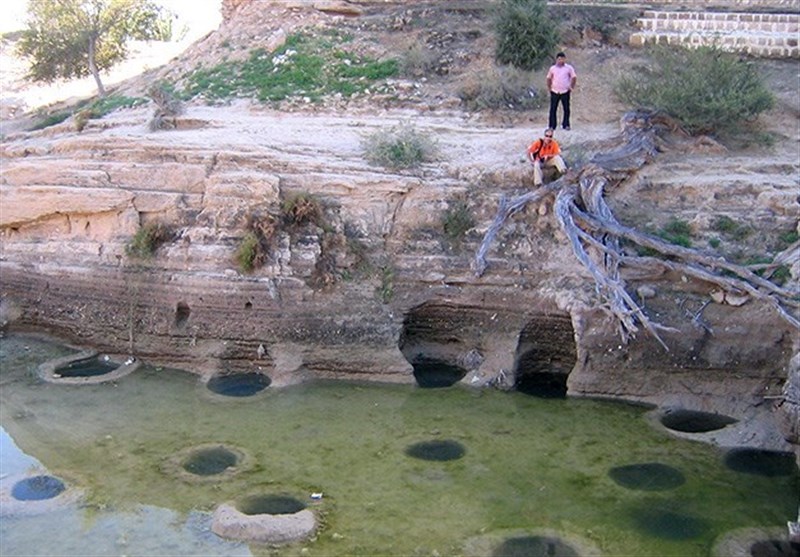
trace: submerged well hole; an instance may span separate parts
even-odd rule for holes
[[[461,367],[441,360],[430,358],[417,358],[412,364],[414,371],[414,376],[418,385],[423,388],[438,388],[451,386],[463,379],[466,374],[466,370]]]
[[[744,448],[730,450],[726,455],[724,461],[728,468],[737,472],[770,477],[783,476],[788,476],[796,472],[795,456],[790,452],[773,451],[761,449]]]
[[[531,395],[546,398],[564,398],[567,393],[567,379],[575,364],[577,358],[572,324],[569,315],[542,315],[530,321],[520,333],[515,358],[515,385],[518,391]]]
[[[233,397],[246,397],[255,395],[265,389],[270,385],[271,381],[269,377],[260,373],[235,373],[233,374],[222,374],[212,377],[207,384],[207,388],[213,392],[221,395]]]
[[[77,360],[56,368],[54,371],[57,376],[64,377],[94,377],[108,374],[114,371],[119,367],[118,363],[113,362],[106,356],[95,355],[90,357]]]
[[[306,505],[302,502],[294,497],[282,495],[254,495],[242,499],[237,503],[236,508],[241,512],[247,515],[268,514],[293,514],[301,511],[305,509]]]
[[[65,490],[65,486],[63,482],[57,478],[47,475],[39,475],[21,480],[14,485],[11,493],[14,498],[21,501],[35,501],[55,498]]]
[[[236,466],[239,460],[238,456],[233,452],[223,447],[214,447],[210,448],[200,449],[190,454],[183,464],[183,468],[188,472],[196,475],[205,476],[220,474],[231,468]]]
[[[714,413],[682,409],[666,411],[662,416],[660,421],[666,427],[671,430],[689,433],[700,433],[718,430],[737,422],[736,419],[723,415]]]
[[[678,470],[670,466],[656,462],[613,467],[609,471],[609,475],[614,482],[623,487],[630,489],[648,491],[657,491],[673,489],[683,485],[686,480],[684,475]]]
[[[632,514],[633,521],[637,528],[656,538],[671,540],[687,540],[702,536],[710,528],[705,520],[681,513],[649,507],[636,509]]]
[[[800,543],[798,543],[782,540],[764,540],[758,541],[751,545],[750,550],[751,557],[800,557]]]
[[[406,448],[405,453],[414,458],[431,461],[445,461],[456,460],[462,458],[466,452],[465,446],[453,440],[434,440],[415,443]]]
[[[520,536],[507,539],[497,546],[492,553],[492,557],[580,557],[579,552],[569,544],[559,538],[550,536]]]

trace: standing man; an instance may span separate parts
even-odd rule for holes
[[[577,80],[577,75],[572,65],[566,63],[566,56],[564,52],[559,52],[556,57],[556,63],[549,68],[546,79],[548,89],[550,92],[549,128],[555,129],[557,125],[557,110],[559,102],[563,105],[563,116],[562,127],[565,131],[570,129],[570,92],[575,88]]]

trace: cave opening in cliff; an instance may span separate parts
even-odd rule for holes
[[[576,361],[576,352],[573,329],[569,315],[542,315],[530,320],[520,333],[515,360],[515,388],[523,393],[544,398],[565,398],[567,393],[567,379]]]
[[[558,557],[579,557],[580,553],[576,549],[566,542],[558,537],[552,536],[530,535],[532,536],[517,536],[506,539],[495,548],[492,552],[492,557],[521,557],[525,556]]]
[[[747,448],[736,448],[727,452],[724,459],[726,467],[737,472],[768,477],[789,476],[798,472],[793,453],[786,451],[774,451],[765,449]]]
[[[303,502],[293,496],[268,494],[266,495],[255,495],[243,498],[237,502],[236,507],[243,514],[248,515],[271,514],[269,515],[292,514],[305,510],[306,506]]]
[[[268,376],[261,373],[231,373],[227,374],[219,374],[212,377],[207,384],[207,388],[214,393],[230,397],[248,397],[257,394],[265,389],[271,384],[271,380]]]
[[[38,475],[21,480],[14,485],[11,493],[14,498],[20,501],[37,501],[55,498],[65,490],[65,484],[59,479],[49,475]]]
[[[175,326],[178,328],[184,328],[191,314],[191,309],[189,305],[182,301],[177,303],[174,320]]]
[[[414,377],[419,387],[426,388],[440,388],[452,386],[463,378],[466,374],[466,370],[459,366],[438,359],[432,358],[418,357],[412,364]]]
[[[405,454],[414,458],[431,461],[445,461],[456,460],[462,458],[466,452],[466,448],[460,443],[455,440],[439,440],[425,441],[412,444],[406,448]]]
[[[463,356],[480,344],[481,336],[485,331],[485,322],[488,318],[488,309],[440,302],[426,302],[409,310],[405,317],[398,347],[412,366],[415,380],[420,387],[427,388],[449,387],[459,382],[466,376],[468,369],[462,364]]]
[[[660,419],[661,423],[669,429],[676,431],[688,433],[701,433],[718,430],[737,422],[737,420],[728,416],[709,412],[705,412],[685,409],[669,409],[664,412]]]
[[[54,370],[56,375],[64,378],[79,377],[95,377],[105,375],[114,371],[119,368],[119,364],[110,360],[109,356],[103,356],[96,355],[72,361],[62,366],[58,367]]]

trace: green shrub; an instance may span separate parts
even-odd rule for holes
[[[404,75],[414,77],[421,77],[433,73],[437,63],[437,56],[434,51],[426,47],[424,43],[415,42],[404,51],[400,59],[399,64],[400,72]]]
[[[140,227],[126,247],[126,254],[132,257],[143,259],[148,259],[152,257],[160,246],[172,240],[174,236],[174,230],[169,226],[163,223],[153,222],[144,225]]]
[[[449,240],[457,242],[461,240],[470,229],[474,227],[475,222],[465,200],[457,200],[450,204],[448,208],[442,216],[442,224],[445,235]]]
[[[543,107],[543,98],[532,85],[534,78],[530,72],[507,66],[502,67],[493,67],[470,75],[462,82],[459,92],[460,97],[468,110],[497,109],[534,110]]]
[[[369,162],[392,169],[400,169],[417,167],[422,163],[434,160],[437,149],[435,142],[426,135],[419,132],[410,124],[403,124],[386,130],[380,130],[362,139],[362,147]]]
[[[779,249],[782,250],[787,248],[791,245],[796,242],[800,239],[800,235],[796,230],[792,230],[785,233],[780,234],[778,238],[779,242]]]
[[[394,270],[391,266],[387,265],[381,268],[381,284],[378,290],[379,297],[383,303],[389,303],[392,299],[394,295]]]
[[[758,73],[755,65],[732,54],[724,52],[715,47],[702,47],[693,50],[661,46],[652,48],[650,62],[645,66],[635,67],[615,84],[615,92],[622,101],[638,107],[662,110],[680,121],[685,129],[692,134],[724,133],[734,131],[745,122],[755,119],[760,113],[773,107],[775,99]]]
[[[685,221],[675,218],[673,218],[664,225],[656,234],[665,240],[673,244],[689,248],[691,245],[691,241],[692,231],[690,225]]]
[[[242,271],[248,273],[255,269],[260,247],[259,240],[255,233],[251,231],[245,234],[238,247],[236,253],[236,259],[239,266]]]
[[[556,24],[548,17],[546,0],[500,0],[495,25],[496,38],[495,57],[500,64],[507,64],[525,70],[538,70],[553,56],[559,37]]]
[[[305,224],[314,224],[322,227],[322,223],[323,212],[321,204],[313,195],[306,193],[299,193],[286,198],[282,205],[282,210],[284,222],[288,225],[293,226],[301,226]]]
[[[739,224],[731,218],[724,215],[720,215],[715,218],[711,225],[712,230],[716,231],[733,240],[743,240],[753,232],[752,228],[746,224]]]

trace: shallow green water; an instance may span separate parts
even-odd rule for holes
[[[66,348],[29,337],[0,338],[0,421],[20,450],[38,460],[48,472],[86,490],[83,503],[43,515],[0,518],[0,555],[103,555],[114,554],[207,555],[456,555],[473,553],[485,541],[549,532],[590,553],[593,548],[606,555],[707,555],[716,538],[735,528],[783,526],[796,515],[800,482],[797,474],[768,477],[727,470],[720,451],[704,444],[675,439],[649,426],[640,407],[589,400],[544,400],[513,393],[455,387],[440,389],[344,383],[324,383],[272,390],[248,399],[213,396],[189,373],[144,367],[115,383],[84,386],[44,384],[34,377],[37,364],[70,352]],[[324,523],[315,540],[278,549],[224,542],[208,531],[208,513],[222,502],[262,494],[290,495],[306,502]],[[252,468],[224,481],[187,482],[168,471],[164,463],[186,448],[218,442],[245,450],[252,458]],[[675,469],[669,481],[642,489],[625,487],[610,477],[609,470],[642,463],[659,463]],[[460,459],[445,461],[420,460],[405,454],[409,445],[432,440],[457,441],[465,450]],[[15,459],[8,442],[0,455],[0,476],[32,464]],[[321,501],[310,500],[311,492],[323,492]]]

